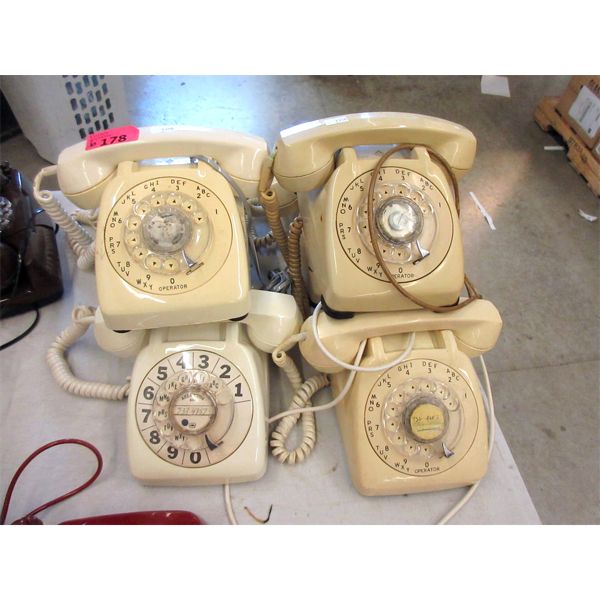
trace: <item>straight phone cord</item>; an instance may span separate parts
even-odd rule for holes
[[[479,383],[487,413],[489,431],[488,438],[488,461],[490,460],[495,440],[495,414],[493,398],[487,369],[483,357],[479,356],[481,366],[484,377],[485,388]],[[465,494],[453,508],[449,511],[438,521],[437,525],[445,525],[461,510],[472,497],[481,483],[481,480],[471,486]]]
[[[450,165],[439,153],[429,146],[422,144],[400,144],[393,147],[381,156],[374,169],[370,179],[367,196],[367,217],[368,229],[372,247],[380,266],[391,284],[407,299],[417,305],[428,310],[438,313],[452,312],[461,308],[475,300],[481,298],[475,287],[465,274],[464,284],[469,297],[456,305],[448,306],[436,306],[419,299],[410,293],[399,283],[391,272],[378,245],[373,214],[375,187],[379,173],[390,156],[404,149],[412,149],[417,146],[425,148],[442,166],[451,180],[455,199],[457,215],[460,216],[460,204],[458,183],[455,175]]]

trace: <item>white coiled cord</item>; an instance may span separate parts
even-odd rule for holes
[[[287,353],[293,346],[307,338],[305,333],[296,334],[278,346],[272,354],[273,361],[284,371],[295,391],[289,409],[268,419],[268,424],[278,420],[282,420],[271,435],[272,454],[281,462],[291,464],[303,461],[313,449],[316,441],[316,431],[313,412],[331,409],[341,402],[348,392],[353,382],[357,372],[379,372],[393,367],[405,360],[412,352],[416,335],[410,332],[407,348],[394,360],[386,364],[367,367],[359,366],[367,343],[366,339],[361,341],[353,364],[346,363],[338,359],[325,348],[318,335],[316,324],[321,305],[319,302],[312,317],[313,334],[319,348],[334,362],[350,372],[345,384],[339,395],[328,403],[316,407],[311,405],[311,399],[314,394],[330,383],[323,373],[312,377],[302,383],[302,378],[297,368]],[[289,450],[285,445],[293,428],[302,415],[303,438],[294,450]]]
[[[310,455],[316,443],[316,429],[314,411],[307,411],[302,413],[296,412],[282,417],[280,422],[272,433],[270,444],[273,456],[281,463],[293,464],[302,462]],[[330,383],[325,375],[317,375],[306,380],[300,387],[295,390],[290,406],[290,410],[301,409],[311,406],[311,397]],[[302,421],[302,438],[298,444],[292,451],[285,446],[291,432],[300,417]]]
[[[272,356],[275,364],[283,370],[295,391],[290,410],[278,414],[267,420],[269,424],[282,418],[282,421],[274,431],[271,438],[272,454],[282,463],[292,464],[302,462],[313,449],[316,438],[316,432],[314,422],[314,413],[332,408],[342,400],[350,389],[356,375],[355,371],[351,372],[343,388],[336,398],[327,404],[314,407],[310,405],[312,396],[318,391],[329,384],[328,379],[323,373],[310,378],[303,383],[301,374],[292,359],[287,355],[287,351],[305,338],[306,334],[301,333],[290,337],[273,351]],[[304,437],[294,450],[288,450],[285,445],[291,431],[299,418],[302,414]],[[225,505],[229,523],[233,525],[239,525],[235,515],[231,498],[230,483],[225,483],[223,487]],[[363,355],[367,340],[363,340],[359,346],[354,364],[358,365]]]
[[[281,462],[291,464],[303,461],[313,449],[316,441],[316,429],[313,436],[314,422],[314,413],[333,408],[342,401],[348,392],[356,376],[356,371],[351,371],[344,386],[338,395],[328,403],[317,406],[311,406],[311,398],[315,393],[329,384],[328,378],[322,374],[311,377],[303,383],[300,375],[294,364],[285,353],[284,348],[290,349],[294,344],[305,339],[306,334],[301,333],[291,337],[273,352],[273,361],[284,370],[292,386],[296,385],[294,396],[287,411],[279,413],[267,420],[268,424],[281,419],[282,423],[275,429],[271,437],[272,454]],[[295,450],[291,451],[286,448],[285,444],[294,426],[301,415],[303,419],[303,427],[306,427],[305,436]],[[363,340],[360,344],[355,359],[354,365],[358,365],[363,356],[367,340]]]
[[[78,257],[77,266],[84,270],[90,270],[94,263],[94,251],[93,238],[81,225],[79,221],[83,220],[80,214],[77,220],[67,213],[51,192],[47,190],[40,190],[41,183],[44,178],[56,174],[57,170],[57,166],[50,166],[41,169],[34,179],[33,186],[33,194],[35,199],[45,211],[53,220],[57,224],[66,232],[69,243],[71,247]],[[90,221],[94,218],[90,216]]]
[[[58,384],[69,393],[89,398],[95,398],[113,400],[122,400],[127,397],[130,385],[128,381],[125,385],[117,385],[81,380],[74,376],[65,356],[66,351],[80,339],[94,322],[95,309],[92,307],[79,305],[74,308],[72,314],[73,323],[64,330],[51,345],[47,352],[46,358],[52,374]]]
[[[99,210],[98,208],[90,210],[77,210],[72,214],[72,218],[81,224],[87,225],[91,227],[95,230],[97,229],[97,226]]]
[[[290,411],[275,416],[268,420],[269,423],[282,419],[271,435],[270,444],[273,456],[281,463],[295,464],[304,461],[312,451],[316,442],[316,428],[314,411],[306,411],[301,414],[296,410],[311,406],[312,396],[329,384],[327,377],[321,374],[312,377],[303,382],[302,377],[293,360],[288,356],[287,352],[306,336],[298,334],[287,339],[273,351],[272,356],[274,363],[284,372],[290,383],[294,392],[290,405]],[[285,446],[292,430],[301,416],[302,420],[302,438],[294,449],[290,450]]]
[[[88,271],[92,269],[95,263],[95,241],[88,245],[82,245],[68,237],[67,238],[71,248],[77,257],[77,265],[80,270]]]

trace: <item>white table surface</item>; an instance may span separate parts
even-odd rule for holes
[[[0,354],[0,492],[3,497],[13,473],[27,456],[41,445],[60,438],[79,438],[93,443],[103,455],[104,469],[98,480],[88,489],[39,515],[46,524],[80,517],[138,510],[177,509],[193,511],[210,524],[228,524],[222,487],[144,487],[133,479],[128,470],[125,425],[126,403],[76,397],[65,392],[55,383],[45,362],[46,349],[70,322],[73,304],[97,305],[94,274],[79,271],[61,231],[58,236],[65,290],[62,300],[42,308],[40,322],[30,335]],[[267,474],[259,481],[231,486],[231,497],[240,524],[255,524],[243,507],[247,507],[258,517],[265,517],[273,504],[270,524],[432,524],[445,514],[464,493],[465,489],[395,497],[368,498],[360,495],[351,484],[334,410],[317,414],[318,440],[314,453],[304,463],[292,466],[281,465],[270,456]],[[453,520],[453,524],[539,524],[540,520],[501,431],[497,428],[496,441],[488,474],[471,500]],[[90,476],[95,468],[95,459],[89,451],[81,447],[62,446],[48,451],[36,459],[22,475],[13,495],[8,523],[47,501],[77,486]],[[91,330],[70,351],[69,361],[78,378],[121,384],[131,372],[133,360],[118,359],[99,350]],[[8,341],[25,329],[32,320],[33,312],[0,321],[0,342]],[[273,367],[271,415],[288,403],[289,394],[277,399],[284,382]],[[323,404],[331,398],[326,389],[315,401]]]

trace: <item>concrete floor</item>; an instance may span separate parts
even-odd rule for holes
[[[596,215],[600,213],[599,201],[568,163],[563,152],[545,152],[543,146],[557,143],[535,125],[532,116],[536,103],[545,95],[559,95],[566,85],[568,77],[510,77],[511,98],[481,95],[479,77],[198,77],[170,76],[166,77],[127,77],[124,81],[133,125],[189,124],[228,128],[258,134],[273,143],[279,130],[303,121],[350,112],[385,110],[428,114],[458,122],[472,130],[479,141],[475,168],[461,181],[463,234],[467,272],[484,296],[494,302],[503,316],[504,328],[497,347],[486,356],[495,398],[498,419],[543,523],[600,523],[599,312],[599,222],[591,223],[578,216],[578,209]],[[22,135],[3,144],[2,157],[31,178],[45,163]],[[497,230],[492,231],[468,195],[472,190],[492,216]]]

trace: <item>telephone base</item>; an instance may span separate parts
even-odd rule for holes
[[[487,472],[487,464],[484,469],[477,474],[467,478],[458,478],[452,481],[447,481],[443,483],[437,482],[433,485],[429,482],[421,482],[416,481],[417,478],[408,479],[402,483],[396,482],[393,488],[382,488],[378,486],[372,488],[370,484],[365,484],[360,480],[352,478],[353,485],[361,495],[367,497],[390,496],[395,496],[433,492],[437,492],[471,486],[484,478]]]
[[[311,297],[322,298],[323,303],[327,305],[327,311],[323,307],[324,312],[333,318],[351,318],[337,315],[349,315],[354,316],[362,313],[399,312],[423,308],[400,293],[391,283],[386,283],[388,290],[385,295],[378,295],[372,289],[373,295],[366,294],[356,295],[356,286],[354,286],[354,297],[349,294],[349,288],[346,282],[344,293],[338,293],[333,284],[321,294],[314,293],[310,290]],[[458,304],[463,287],[463,283],[457,284],[444,293],[419,292],[414,290],[414,285],[409,284],[403,285],[404,289],[419,300],[437,307],[450,307]],[[342,285],[338,283],[338,287]]]
[[[130,161],[120,163],[116,175],[104,190],[99,210],[95,260],[98,300],[107,326],[114,330],[131,329],[151,329],[221,321],[239,317],[250,311],[248,261],[245,229],[238,205],[228,182],[208,165],[202,163],[182,166],[144,166]]]
[[[0,306],[0,319],[8,318],[14,316],[33,310],[41,308],[58,300],[62,297],[63,293],[62,289],[58,292],[51,295],[44,295],[43,292],[39,292],[28,287],[24,289],[17,290],[15,298],[6,299]]]
[[[337,408],[337,415],[353,484],[363,496],[399,495],[443,490],[467,486],[483,478],[488,468],[488,429],[482,397],[477,385],[477,377],[468,357],[456,349],[452,332],[441,332],[444,347],[440,348],[434,339],[425,334],[418,334],[413,352],[405,361],[385,372],[358,374],[350,392]],[[362,366],[380,364],[394,357],[373,340],[371,349]],[[332,394],[338,394],[348,376],[344,374],[332,374]],[[428,337],[434,347],[429,347]]]
[[[142,470],[138,472],[134,466],[130,464],[131,475],[142,485],[150,487],[176,487],[209,486],[231,484],[246,483],[256,481],[262,478],[266,474],[267,464],[265,459],[265,464],[260,469],[251,472],[247,471],[242,475],[226,477],[220,475],[208,476],[203,475],[202,478],[178,477],[170,475],[164,477],[160,477],[153,473],[146,472]]]
[[[414,151],[410,158],[389,160],[381,171],[375,191],[375,204],[373,208],[374,238],[368,230],[367,207],[367,189],[377,157],[360,158],[354,150],[344,147],[337,167],[321,190],[298,194],[298,204],[303,223],[302,246],[303,262],[308,273],[307,289],[313,301],[322,295],[330,309],[339,313],[407,310],[417,308],[416,304],[404,297],[390,282],[390,276],[415,297],[431,305],[440,306],[452,304],[460,294],[464,279],[464,261],[461,235],[453,190],[448,176],[423,149]],[[402,227],[409,228],[409,222],[413,223],[415,231],[404,239],[395,239],[399,225],[388,220],[401,214]],[[383,270],[373,248],[373,238],[379,247],[389,273]]]

